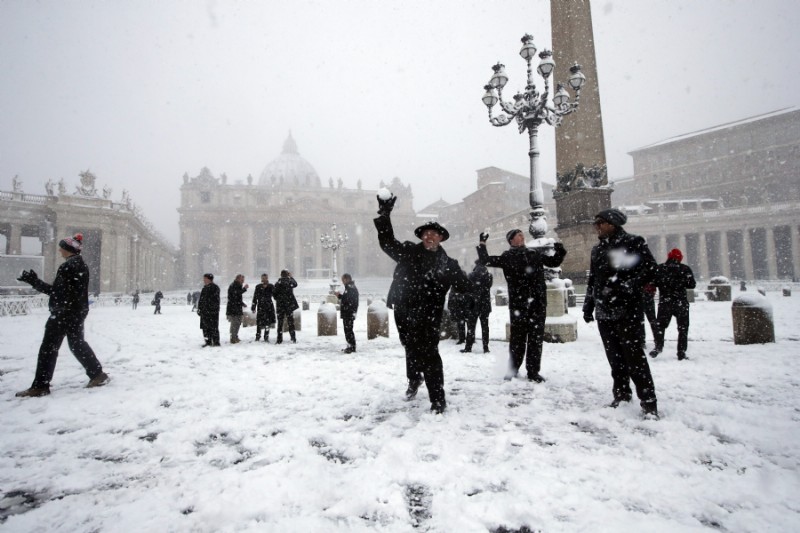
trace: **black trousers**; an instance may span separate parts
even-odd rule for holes
[[[669,325],[673,316],[676,318],[678,333],[678,341],[677,352],[685,354],[688,346],[688,333],[690,322],[688,302],[681,302],[659,301],[658,314],[656,331],[654,332],[655,340],[655,344],[658,349],[663,349],[665,332]]]
[[[218,346],[220,345],[219,320],[218,315],[214,318],[201,319],[201,329],[202,329],[204,338],[207,344]]]
[[[345,338],[348,346],[355,348],[356,344],[355,336],[353,331],[355,318],[354,316],[348,317],[343,316],[342,319],[343,326]]]
[[[277,314],[277,341],[282,343],[284,318],[285,318],[287,324],[290,337],[292,341],[296,341],[295,327],[294,323],[293,310],[286,313],[278,312]]]
[[[617,320],[598,320],[598,327],[610,367],[613,381],[613,386],[612,390],[614,398],[618,400],[629,401],[632,396],[630,381],[634,382],[638,398],[642,404],[656,403],[655,387],[643,346],[644,330],[644,317],[640,314],[634,314]]]
[[[157,301],[155,305],[154,315],[155,314],[161,314],[161,306],[160,301]]]
[[[644,314],[649,324],[654,338],[657,338],[657,334],[658,326],[655,303],[652,298],[645,298],[642,305]]]
[[[84,319],[79,317],[67,317],[55,318],[51,316],[46,323],[44,335],[39,351],[36,372],[32,387],[37,388],[48,388],[54,373],[59,350],[65,336],[67,337],[68,345],[72,353],[84,368],[88,377],[93,379],[102,373],[102,366],[89,345],[84,339]]]
[[[399,337],[405,349],[406,355],[406,374],[409,381],[423,381],[423,376],[432,403],[445,403],[444,381],[442,360],[438,351],[439,333],[436,321],[422,314],[396,306],[394,315]]]
[[[539,374],[541,369],[541,361],[546,315],[546,309],[530,311],[510,309],[510,320],[509,369],[518,372],[524,359],[528,377],[531,378]]]
[[[484,349],[488,348],[489,342],[488,314],[482,315],[480,317],[476,315],[468,317],[466,322],[467,330],[465,348],[467,349],[471,349],[475,341],[476,335],[476,331],[478,320],[480,321],[482,332],[482,340]]]

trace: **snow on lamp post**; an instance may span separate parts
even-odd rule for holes
[[[332,266],[331,293],[332,295],[334,293],[338,284],[337,261],[337,253],[338,249],[346,245],[348,240],[348,237],[346,233],[338,232],[336,223],[331,224],[331,230],[330,234],[323,234],[320,238],[321,244],[323,249],[331,249]]]
[[[581,88],[585,81],[585,77],[581,72],[581,66],[576,63],[570,68],[569,86],[575,93],[574,101],[570,102],[570,96],[563,84],[558,83],[550,104],[549,100],[550,90],[549,78],[555,67],[551,51],[543,50],[539,55],[540,61],[536,70],[544,81],[544,90],[540,94],[534,82],[532,63],[537,50],[533,42],[533,35],[527,34],[521,38],[523,45],[519,53],[527,64],[527,84],[523,92],[519,92],[513,96],[513,101],[503,100],[503,90],[508,81],[503,64],[498,63],[492,67],[494,72],[485,90],[482,100],[488,109],[490,123],[494,126],[505,126],[516,120],[520,132],[528,131],[529,139],[530,181],[529,203],[531,208],[529,232],[535,240],[542,238],[547,231],[546,214],[543,206],[544,196],[540,178],[538,174],[538,161],[540,153],[538,147],[538,128],[544,122],[554,127],[558,127],[564,117],[578,109]],[[505,113],[494,117],[492,109],[498,102]]]

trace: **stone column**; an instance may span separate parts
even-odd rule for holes
[[[12,224],[8,235],[7,242],[7,255],[21,255],[21,246],[22,230],[21,226]]]
[[[698,234],[698,251],[699,255],[698,260],[700,267],[700,277],[705,280],[708,280],[710,276],[709,276],[708,253],[707,249],[706,234],[702,232]]]
[[[100,257],[100,282],[99,287],[101,292],[109,292],[115,290],[116,282],[117,278],[120,274],[116,264],[115,246],[116,244],[116,232],[105,228],[101,232]]]
[[[745,278],[748,280],[754,280],[754,270],[752,256],[752,249],[750,232],[749,228],[744,228],[742,233],[743,237],[743,242],[742,253],[744,262]],[[727,233],[722,232],[723,238]],[[727,247],[726,245],[725,255],[727,255]],[[727,257],[725,257],[726,261]]]
[[[729,249],[727,238],[727,231],[719,231],[720,241],[720,264],[723,276],[730,278],[731,274],[730,264]],[[750,272],[752,273],[752,267]]]
[[[792,224],[790,227],[791,243],[791,249],[794,273],[794,278],[796,279],[800,278],[800,257],[800,232],[797,225]]]
[[[684,233],[680,233],[682,234],[679,234],[679,248],[684,255],[686,255],[687,251],[686,240],[686,236]]]
[[[558,214],[558,225],[555,230],[568,252],[562,265],[562,277],[571,279],[577,284],[585,283],[591,249],[597,241],[597,235],[593,225],[594,216],[597,212],[610,207],[612,189],[603,187],[579,189],[555,196]]]
[[[285,229],[281,223],[278,230],[278,246],[277,255],[279,262],[276,270],[279,278],[280,270],[284,269],[286,264],[285,257],[285,244],[286,240]]]
[[[778,277],[777,268],[777,258],[774,235],[774,227],[766,227],[765,229],[767,265],[768,269],[768,278],[775,281]]]

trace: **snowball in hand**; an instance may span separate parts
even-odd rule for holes
[[[392,193],[386,188],[384,187],[380,189],[379,189],[377,193],[377,196],[382,200],[388,200],[392,197]]]

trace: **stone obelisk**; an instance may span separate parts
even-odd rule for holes
[[[584,283],[589,265],[590,249],[598,241],[592,224],[596,213],[611,206],[611,189],[608,184],[600,98],[599,80],[597,71],[590,4],[590,0],[551,0],[552,45],[556,67],[553,81],[566,81],[570,76],[569,68],[576,62],[580,64],[587,80],[582,92],[579,111],[573,114],[556,129],[556,157],[557,185],[554,191],[558,223],[555,231],[569,252],[562,266],[562,276],[578,284]]]

